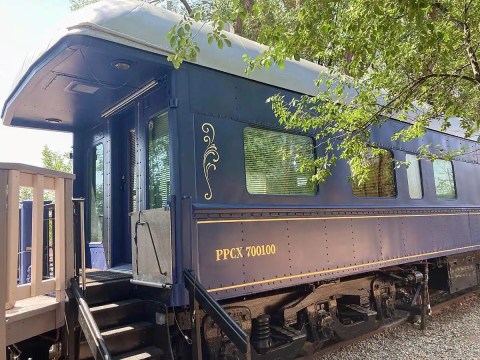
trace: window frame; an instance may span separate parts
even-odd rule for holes
[[[319,191],[319,187],[316,183],[313,187],[311,195],[306,193],[300,194],[270,194],[252,193],[248,190],[247,181],[247,168],[246,164],[247,158],[245,148],[245,130],[248,128],[276,133],[281,134],[293,135],[307,138],[311,141],[312,147],[312,159],[315,160],[317,155],[316,150],[316,141],[314,137],[308,134],[300,132],[286,131],[282,129],[257,126],[253,124],[248,124],[243,127],[242,135],[243,151],[244,158],[243,167],[244,173],[245,175],[244,180],[245,190],[249,196],[257,196],[280,197],[301,197],[306,196],[310,198],[313,197],[318,196]]]

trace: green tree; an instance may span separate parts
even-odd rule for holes
[[[170,0],[137,0],[139,1],[148,3],[166,8],[179,13],[184,12],[187,14],[192,12],[192,8],[198,7],[202,7],[204,12],[208,13],[211,7],[212,1],[208,0],[194,0],[190,2],[186,0],[178,0],[174,1]],[[70,5],[70,9],[73,11],[77,10],[85,6],[98,2],[100,0],[69,0]]]
[[[100,0],[69,0],[70,4],[70,9],[73,11],[77,10],[83,7],[94,3]]]
[[[269,46],[262,55],[253,59],[246,57],[246,72],[277,65],[282,68],[287,59],[298,60],[302,57],[327,67],[318,80],[319,92],[317,96],[304,96],[287,103],[280,95],[270,99],[274,111],[282,124],[289,129],[315,130],[325,152],[311,163],[317,170],[312,180],[323,181],[331,172],[331,167],[341,158],[349,163],[353,178],[360,184],[369,177],[368,156],[378,156],[382,150],[371,148],[370,129],[382,125],[390,116],[411,122],[412,126],[395,134],[392,140],[408,141],[423,135],[432,121],[439,121],[443,131],[449,128],[453,117],[458,118],[466,136],[470,136],[480,123],[480,66],[477,52],[480,41],[480,2],[471,0],[307,0],[285,1],[281,0],[249,1],[230,0],[227,5],[215,6],[212,13],[212,43],[221,47],[228,42],[219,36],[224,23],[241,19],[243,26],[241,33]],[[186,19],[172,29],[168,37],[177,55],[169,57],[177,68],[183,59],[194,60],[199,50],[189,31],[191,23]],[[421,148],[418,155],[433,159],[440,157],[448,159],[456,154],[433,148]]]
[[[49,169],[63,172],[72,173],[73,169],[72,164],[72,160],[69,153],[62,153],[51,150],[46,144],[42,150],[42,167]],[[31,188],[25,187],[20,187],[20,201],[27,200],[31,200],[33,197],[33,192]],[[45,200],[54,200],[54,192],[46,191],[44,197]]]
[[[69,153],[62,153],[51,150],[46,144],[42,150],[42,166],[48,169],[69,173],[72,173],[72,160]]]

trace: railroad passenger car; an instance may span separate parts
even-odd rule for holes
[[[19,79],[4,106],[2,116],[5,125],[73,132],[74,198],[84,198],[84,213],[76,200],[78,221],[84,215],[85,237],[77,237],[77,269],[85,261],[86,267],[71,280],[63,352],[70,358],[107,358],[109,353],[122,358],[249,358],[264,359],[295,358],[309,346],[317,347],[334,340],[354,337],[399,317],[427,312],[429,287],[454,292],[477,285],[480,243],[480,174],[478,143],[431,129],[422,138],[406,143],[390,140],[393,133],[409,125],[391,118],[382,128],[371,128],[371,141],[386,150],[383,156],[369,158],[374,174],[366,185],[351,187],[348,164],[340,162],[324,185],[312,186],[309,173],[299,173],[299,158],[317,156],[324,151],[314,132],[284,131],[265,99],[280,92],[287,99],[319,92],[313,81],[327,73],[323,67],[306,61],[287,61],[284,70],[273,68],[245,75],[242,54],[257,56],[265,47],[227,32],[233,46],[222,50],[207,45],[208,26],[196,24],[201,51],[195,63],[185,63],[176,71],[166,58],[172,52],[164,36],[181,18],[166,10],[135,1],[115,0],[100,2],[73,14],[54,36],[26,63]],[[416,150],[423,144],[433,144],[449,150],[469,149],[452,161],[417,161]],[[409,167],[394,168],[391,159],[412,162]],[[82,260],[81,241],[86,249]]]

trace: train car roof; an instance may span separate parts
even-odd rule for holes
[[[141,87],[148,80],[148,76],[116,83],[112,80],[117,75],[103,69],[96,74],[108,74],[111,78],[99,79],[87,65],[89,76],[81,75],[79,62],[88,63],[85,53],[94,47],[94,43],[75,41],[71,39],[97,39],[132,49],[168,56],[173,52],[165,36],[171,28],[181,20],[182,16],[162,8],[134,0],[108,0],[93,4],[73,13],[25,60],[11,93],[5,102],[2,112],[4,125],[13,125],[71,131],[75,127],[76,117],[85,116],[80,114],[81,110],[90,107],[77,99],[62,97],[59,90],[50,97],[40,92],[53,88],[52,84],[61,84],[57,86],[67,92],[75,88],[94,88],[92,84],[97,83],[113,91],[123,86],[125,91],[103,96],[111,102],[119,99]],[[328,70],[323,66],[304,60],[286,60],[284,70],[275,65],[268,69],[256,70],[247,74],[245,72],[246,65],[242,56],[246,53],[251,59],[261,54],[267,47],[232,33],[225,32],[233,46],[220,49],[215,45],[208,45],[207,38],[211,28],[208,24],[194,24],[195,39],[201,49],[195,62],[198,65],[303,94],[316,95],[320,90],[315,83],[316,78],[328,76]],[[448,132],[461,137],[460,126]],[[45,123],[45,119],[62,119],[62,124],[53,122]],[[97,110],[107,107],[106,99]],[[98,56],[91,61],[106,60]],[[112,56],[121,57],[121,53],[114,54],[112,49]],[[28,98],[27,93],[35,95]],[[54,73],[53,77],[45,74]]]
[[[38,64],[50,54],[60,41],[68,36],[81,35],[101,39],[118,44],[154,53],[168,56],[172,51],[169,43],[166,39],[166,35],[170,29],[182,19],[180,15],[159,7],[133,0],[109,0],[96,3],[73,13],[67,18],[49,38],[26,59],[10,96],[7,100],[3,109],[2,115],[5,125],[10,125],[14,116],[9,110],[18,94],[38,69]],[[233,46],[220,49],[215,45],[207,45],[207,35],[211,28],[208,24],[197,24],[193,25],[197,32],[195,39],[201,49],[195,62],[198,65],[246,78],[303,94],[316,95],[319,90],[314,81],[321,74],[327,74],[326,68],[305,60],[295,61],[287,60],[284,69],[274,66],[267,70],[258,70],[245,74],[246,64],[242,57],[243,53],[255,58],[266,49],[266,46],[225,31]]]

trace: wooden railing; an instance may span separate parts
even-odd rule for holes
[[[13,307],[17,303],[29,298],[53,293],[56,301],[62,305],[62,311],[58,312],[58,324],[63,321],[63,306],[65,299],[65,289],[67,282],[73,275],[74,268],[73,251],[73,229],[72,186],[74,175],[26,165],[16,164],[0,163],[0,354],[5,347],[6,330],[5,321],[5,310]],[[32,189],[33,200],[32,207],[31,256],[31,281],[27,284],[20,284],[18,278],[19,260],[20,220],[19,216],[20,200],[20,191],[23,187]],[[53,250],[54,268],[53,276],[47,278],[43,277],[44,247],[44,194],[46,190],[54,193],[54,205],[55,215],[53,237]]]

